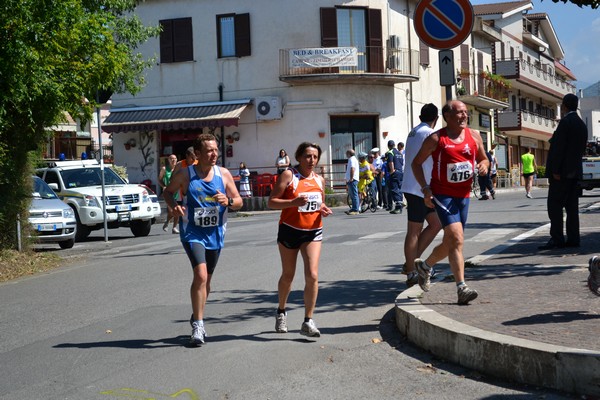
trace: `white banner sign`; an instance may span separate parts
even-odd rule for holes
[[[289,50],[289,62],[290,68],[297,68],[316,67],[318,68],[327,67],[358,66],[358,59],[357,48],[353,47],[334,47],[330,48],[313,48],[293,49]]]

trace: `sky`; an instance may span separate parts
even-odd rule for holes
[[[581,8],[569,2],[565,3],[561,2],[555,3],[551,0],[533,0],[533,9],[528,13],[539,13],[544,12],[548,15],[565,54],[563,62],[573,73],[578,80],[574,83],[578,89],[583,89],[595,83],[600,81],[600,8],[594,10],[590,6]],[[502,2],[495,0],[471,0],[471,4],[476,5]]]

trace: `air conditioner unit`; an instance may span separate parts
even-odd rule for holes
[[[388,48],[393,49],[400,49],[400,37],[396,35],[390,35],[388,41]]]
[[[256,119],[259,121],[278,120],[282,118],[282,113],[281,98],[272,96],[267,97],[259,97],[255,98]]]
[[[387,64],[387,68],[391,71],[397,71],[401,69],[401,59],[399,55],[389,55],[388,57]]]

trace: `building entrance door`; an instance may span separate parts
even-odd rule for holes
[[[332,116],[330,121],[331,129],[332,163],[331,179],[334,187],[338,188],[345,187],[345,173],[347,161],[346,155],[346,151],[353,148],[357,153],[362,152],[368,153],[375,146],[376,140],[376,116],[359,116],[355,117],[341,116]]]

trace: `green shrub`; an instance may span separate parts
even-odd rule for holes
[[[546,167],[544,166],[537,166],[536,171],[537,178],[545,178],[546,176]]]

